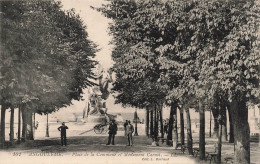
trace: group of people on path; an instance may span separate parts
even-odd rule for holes
[[[133,146],[133,142],[132,135],[134,131],[134,129],[133,125],[132,125],[130,120],[126,120],[126,122],[124,124],[125,136],[127,136],[128,140],[128,145],[126,146]],[[118,131],[117,124],[116,125],[115,120],[112,120],[109,125],[108,131],[109,129],[108,135],[109,133],[108,143],[105,145],[110,145],[112,141],[112,145],[115,145],[114,138],[115,140],[115,136],[117,133],[117,129]]]
[[[112,145],[115,145],[115,136],[117,133],[118,128],[116,122],[115,124],[115,120],[111,120],[108,130],[109,130],[108,135],[109,133],[108,143],[105,145],[110,145],[112,142]],[[128,138],[128,146],[132,146],[133,144],[132,134],[134,131],[133,125],[132,125],[130,121],[126,120],[126,122],[124,124],[125,132],[125,136],[129,137]],[[68,128],[65,124],[65,122],[62,122],[62,125],[57,129],[60,131],[61,139],[61,144],[62,146],[66,146],[67,144],[66,131]]]
[[[115,136],[117,133],[118,128],[116,123],[115,120],[111,120],[109,124],[109,129],[108,127],[109,132],[107,133],[109,134],[108,141],[106,145],[110,145],[112,142],[112,145],[115,145]],[[126,123],[125,121],[124,126],[125,136],[127,136],[128,142],[127,146],[133,146],[133,140],[132,135],[134,131],[134,129],[133,125],[132,125],[130,120],[126,120]],[[68,128],[63,121],[62,125],[57,129],[60,131],[61,137],[61,143],[62,147],[63,145],[65,146],[67,145],[66,138],[66,129],[68,129]],[[168,130],[168,126],[169,124],[168,120],[164,120],[164,131],[167,135]]]

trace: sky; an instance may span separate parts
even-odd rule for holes
[[[79,14],[84,23],[87,27],[87,30],[89,37],[88,39],[92,41],[98,45],[98,49],[100,49],[100,51],[96,53],[96,60],[99,61],[103,68],[106,70],[112,66],[113,62],[111,58],[111,55],[112,45],[109,45],[109,41],[110,41],[112,37],[108,35],[108,23],[112,22],[113,21],[101,15],[101,13],[94,10],[90,8],[90,6],[97,7],[101,7],[103,3],[106,3],[102,0],[62,0],[63,9],[68,10],[72,8],[74,8],[76,13]]]

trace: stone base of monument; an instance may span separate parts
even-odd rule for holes
[[[106,117],[100,115],[96,116],[97,115],[90,115],[92,116],[88,116],[87,121],[89,123],[101,123],[106,121]]]
[[[153,141],[152,144],[152,146],[159,146],[159,143],[155,141]]]

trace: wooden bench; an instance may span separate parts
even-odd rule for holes
[[[158,140],[161,141],[162,145],[165,141],[167,144],[167,140],[168,142],[169,144],[170,142],[170,146],[173,146],[172,140],[169,140],[166,138],[164,138],[158,137]],[[175,148],[176,151],[178,147],[180,147],[182,152],[184,153],[185,152],[186,146],[181,144],[182,143],[177,143],[176,147]]]
[[[214,159],[214,163],[215,161],[216,163],[217,153],[213,152],[212,153],[206,152],[207,155],[206,160],[210,157],[210,164],[213,159]]]
[[[158,140],[161,141],[162,144],[164,144],[164,141],[167,145],[167,141],[170,143],[171,143],[170,145],[172,146],[172,141],[173,140],[168,140],[166,139],[168,138],[164,138],[158,137]]]
[[[168,140],[165,138],[160,138],[160,139],[162,143],[162,144]]]
[[[227,164],[229,162],[233,164],[234,160],[233,161],[233,157],[226,157],[225,159],[224,157],[224,162]]]

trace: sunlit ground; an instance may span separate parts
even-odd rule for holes
[[[112,163],[113,160],[119,163],[193,163],[209,163],[209,161],[200,161],[197,157],[189,156],[186,150],[184,154],[178,149],[176,150],[160,142],[158,147],[152,146],[152,140],[144,136],[145,134],[145,124],[138,124],[138,132],[139,136],[134,136],[134,146],[132,147],[126,146],[127,140],[124,135],[123,126],[119,124],[119,130],[116,136],[115,141],[116,145],[106,146],[108,136],[107,132],[102,134],[96,134],[92,129],[96,123],[79,123],[71,122],[65,124],[70,128],[67,130],[68,146],[60,146],[59,132],[57,129],[60,125],[60,123],[49,123],[49,133],[50,137],[46,137],[46,127],[43,123],[35,132],[35,140],[19,144],[12,148],[11,147],[1,152],[1,156],[4,152],[8,152],[9,159],[19,159],[19,158],[31,160],[32,159],[51,159],[49,160],[60,159],[56,163],[63,163],[64,160],[69,163],[73,163],[73,159],[77,159],[78,162],[83,161],[93,163],[92,159],[96,163]],[[259,155],[260,153],[260,148],[258,147],[258,143],[252,142],[251,145],[251,163],[259,163],[260,159]],[[227,142],[223,142],[222,149],[222,160],[226,157],[233,156],[233,145]],[[218,140],[206,137],[206,152],[214,152],[214,144]],[[41,153],[59,153],[63,156],[48,156],[43,157]],[[193,133],[194,143],[198,142],[198,133]],[[13,152],[22,152],[22,157],[14,157]],[[194,147],[198,147],[198,144],[194,144]],[[91,157],[91,152],[95,154]],[[45,160],[41,161],[45,163]]]

